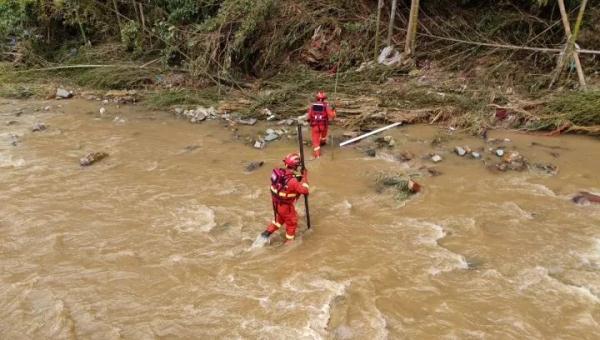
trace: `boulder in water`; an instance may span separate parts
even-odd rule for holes
[[[467,152],[463,147],[457,146],[455,147],[455,151],[460,157],[461,155],[461,157],[466,155],[467,153]]]
[[[274,141],[280,138],[280,135],[279,135],[275,133],[268,133],[264,138],[265,141],[268,142]]]
[[[256,161],[248,163],[245,167],[245,169],[247,172],[251,172],[256,170],[264,165],[264,161]]]
[[[535,163],[530,167],[534,170],[550,175],[556,175],[558,172],[558,166],[555,165],[550,163],[545,164],[543,163]]]
[[[512,170],[517,171],[521,171],[525,170],[527,166],[527,162],[522,155],[515,151],[512,151],[508,153],[503,157],[503,162],[507,164],[509,169]]]
[[[38,122],[34,124],[32,128],[32,132],[39,132],[43,131],[47,129],[47,127],[44,123]]]
[[[582,205],[585,204],[600,204],[600,195],[593,194],[588,192],[583,191],[578,193],[572,198],[572,202]]]
[[[108,153],[102,152],[92,152],[80,159],[80,165],[83,166],[89,166],[107,157],[108,157]]]

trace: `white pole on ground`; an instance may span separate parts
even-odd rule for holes
[[[394,127],[398,126],[402,124],[402,122],[398,122],[378,129],[367,133],[362,135],[343,142],[338,145],[341,147],[363,139]]]

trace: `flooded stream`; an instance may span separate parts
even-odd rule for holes
[[[398,202],[389,194],[375,192],[373,178],[380,171],[408,170],[410,165],[380,157],[371,158],[353,148],[332,150],[327,146],[321,159],[310,163],[312,229],[308,232],[301,216],[299,239],[290,246],[281,246],[282,236],[275,236],[271,246],[251,250],[252,243],[273,217],[268,186],[270,172],[286,153],[296,150],[296,141],[284,139],[258,151],[239,140],[220,122],[210,121],[194,125],[162,112],[152,112],[136,106],[109,106],[106,116],[98,115],[98,103],[77,100],[40,102],[0,100],[0,333],[3,339],[170,339],[253,338],[276,339],[311,339],[532,338],[597,339],[600,333],[600,206],[577,206],[569,198],[579,190],[600,192],[600,141],[578,135],[552,138],[498,131],[490,133],[492,137],[511,140],[509,145],[530,159],[557,164],[560,169],[556,177],[530,171],[492,173],[479,161],[459,157],[451,152],[453,145],[485,146],[483,140],[460,134],[438,148],[445,160],[435,166],[443,175],[418,179],[425,189],[406,202]],[[429,142],[440,130],[431,126],[407,126],[390,131],[397,142],[396,150],[406,150],[418,155],[413,162],[434,165],[420,157],[434,150]],[[79,167],[79,158],[91,151],[106,151],[111,156],[90,167]],[[243,170],[248,161],[265,161],[265,166],[249,174]],[[31,133],[31,126],[38,121],[48,124],[46,131]],[[17,145],[12,147],[10,133],[20,135]],[[561,147],[554,149],[530,145],[534,142]],[[32,110],[50,105],[49,110]]]

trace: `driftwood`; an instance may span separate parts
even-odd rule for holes
[[[561,75],[566,64],[569,60],[573,59],[575,63],[580,85],[582,89],[586,89],[586,81],[578,54],[576,50],[576,42],[582,21],[585,8],[587,4],[587,0],[583,0],[581,5],[574,29],[574,32],[571,32],[571,28],[565,6],[564,0],[558,0],[559,7],[567,41],[560,55],[551,81],[549,87],[550,89],[557,82]]]

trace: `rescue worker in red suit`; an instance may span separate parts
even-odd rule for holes
[[[285,224],[286,230],[286,243],[293,241],[296,234],[298,219],[295,204],[301,195],[309,195],[309,187],[307,177],[307,172],[305,169],[301,177],[296,172],[301,163],[299,153],[293,153],[286,156],[284,160],[285,168],[274,169],[271,178],[271,188],[272,200],[275,217],[273,221],[261,235],[265,238],[269,238],[271,234],[277,231]]]
[[[335,107],[330,106],[328,102],[326,102],[327,96],[323,91],[317,93],[316,100],[310,107],[308,113],[308,121],[311,127],[311,133],[313,149],[313,154],[314,158],[319,158],[321,155],[321,147],[326,144],[329,124],[336,116],[336,112]]]

